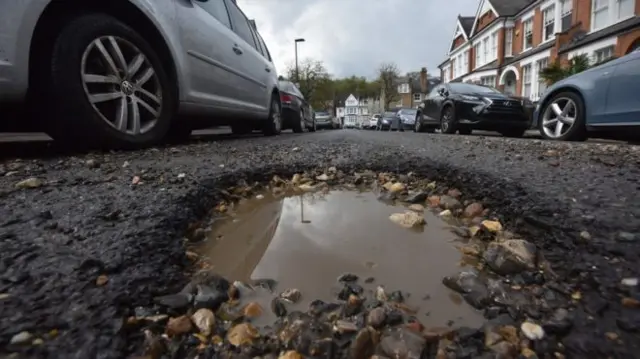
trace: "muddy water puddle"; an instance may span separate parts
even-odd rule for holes
[[[207,258],[213,270],[231,280],[250,282],[267,278],[277,281],[276,294],[290,288],[298,289],[303,295],[296,304],[287,304],[287,309],[305,311],[315,299],[334,303],[345,285],[337,280],[342,274],[351,273],[359,277],[356,286],[361,287],[366,297],[375,298],[379,286],[383,287],[387,295],[403,295],[407,310],[413,311],[423,324],[433,326],[473,326],[482,322],[482,315],[464,302],[459,295],[446,288],[442,283],[442,278],[462,269],[461,254],[455,247],[459,238],[451,232],[451,226],[428,209],[419,214],[424,217],[427,225],[409,229],[391,221],[390,215],[407,211],[405,206],[380,203],[374,193],[342,190],[325,193],[313,193],[279,198],[267,193],[256,198],[241,201],[227,218],[214,222],[210,237],[195,249],[199,254]],[[274,320],[272,295],[268,289],[260,289],[242,300],[259,302],[265,312],[253,322],[259,326],[271,324]]]

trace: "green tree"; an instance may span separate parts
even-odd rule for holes
[[[314,97],[314,95],[320,84],[326,83],[330,78],[330,77],[322,61],[319,61],[307,58],[300,62],[298,68],[298,74],[296,74],[295,64],[289,66],[286,72],[287,78],[291,81],[298,84],[299,90],[310,103]]]
[[[561,80],[573,75],[587,70],[593,67],[598,66],[615,58],[611,58],[595,64],[591,64],[589,58],[586,54],[582,54],[576,56],[569,60],[569,62],[566,66],[557,61],[556,61],[540,71],[539,75],[549,86]]]

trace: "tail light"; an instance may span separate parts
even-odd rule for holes
[[[284,93],[281,93],[280,95],[281,103],[291,104],[289,103],[291,103],[293,99],[292,96]]]

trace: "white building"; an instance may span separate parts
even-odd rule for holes
[[[364,122],[369,120],[370,116],[370,105],[371,99],[360,99],[356,98],[353,94],[350,94],[344,102],[344,126],[349,127],[357,127],[361,126]]]

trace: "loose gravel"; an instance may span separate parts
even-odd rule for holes
[[[474,136],[454,136],[345,130],[264,138],[227,139],[133,152],[101,153],[41,159],[5,160],[0,166],[0,354],[17,348],[8,344],[19,333],[41,339],[22,350],[30,357],[71,358],[120,358],[139,352],[144,334],[125,330],[124,319],[132,307],[149,304],[154,296],[177,292],[188,282],[186,256],[180,239],[188,224],[205,216],[219,197],[219,190],[241,179],[266,180],[276,174],[287,175],[316,166],[334,166],[345,172],[361,169],[412,173],[452,185],[500,213],[502,224],[540,246],[556,275],[556,291],[573,302],[572,331],[562,339],[561,349],[568,358],[640,358],[640,302],[636,284],[640,273],[640,194],[640,147],[627,145],[562,143]]]

